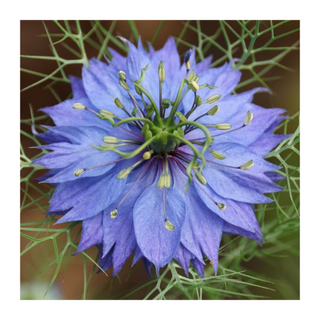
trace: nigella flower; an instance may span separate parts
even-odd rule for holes
[[[174,259],[179,262],[187,274],[191,262],[200,275],[204,276],[204,257],[208,258],[216,273],[218,268],[218,250],[223,233],[242,235],[261,243],[263,237],[254,213],[253,204],[272,202],[264,194],[282,190],[275,182],[280,176],[272,172],[280,168],[264,160],[264,156],[287,136],[271,134],[284,117],[285,109],[265,109],[252,103],[254,93],[268,91],[261,87],[239,94],[232,94],[241,76],[240,72],[232,69],[231,62],[219,68],[210,69],[211,56],[197,64],[192,49],[186,53],[182,66],[174,40],[170,38],[161,50],[156,51],[150,46],[148,52],[144,50],[140,40],[137,48],[127,40],[122,39],[130,47],[127,58],[110,49],[114,58],[107,64],[91,58],[88,68],[84,65],[81,79],[70,77],[74,97],[55,106],[43,109],[53,120],[56,126],[46,127],[48,131],[39,135],[48,144],[41,147],[52,151],[34,162],[52,170],[41,179],[57,186],[51,199],[48,214],[62,214],[58,222],[82,221],[82,234],[77,253],[95,245],[99,246],[101,267],[106,270],[113,265],[113,275],[117,274],[127,259],[134,253],[133,264],[142,258],[148,272],[153,263],[157,271]]]

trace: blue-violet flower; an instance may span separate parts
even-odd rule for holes
[[[241,77],[241,72],[232,69],[232,61],[218,68],[210,68],[211,56],[196,64],[194,52],[188,50],[181,66],[179,55],[174,40],[170,37],[162,49],[155,51],[150,45],[147,53],[140,40],[137,48],[125,38],[121,38],[129,47],[129,54],[125,58],[110,48],[113,59],[106,64],[93,58],[82,70],[82,79],[70,77],[74,98],[41,110],[52,118],[56,126],[46,127],[48,131],[39,135],[48,144],[40,147],[51,151],[34,162],[52,170],[43,177],[41,181],[53,184],[56,188],[50,202],[48,214],[62,214],[58,222],[82,221],[82,233],[77,253],[95,245],[99,245],[100,265],[105,270],[113,265],[113,276],[118,273],[127,259],[134,252],[133,265],[142,258],[148,273],[153,263],[157,272],[174,258],[179,262],[187,274],[191,262],[202,277],[204,276],[204,256],[208,258],[216,273],[218,268],[218,250],[223,233],[242,235],[261,243],[263,237],[254,213],[254,204],[272,202],[264,193],[278,192],[282,188],[273,182],[280,178],[274,171],[280,168],[264,160],[264,156],[287,136],[271,134],[284,117],[285,109],[265,109],[252,103],[254,93],[268,91],[261,87],[239,94],[232,94]]]

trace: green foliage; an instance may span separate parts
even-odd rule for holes
[[[265,268],[248,269],[250,261],[256,261],[256,265],[270,267],[281,263],[287,255],[299,257],[299,150],[300,132],[298,127],[291,136],[278,145],[266,158],[283,167],[277,172],[285,177],[279,184],[285,188],[282,192],[270,195],[275,201],[269,204],[256,205],[256,213],[266,240],[262,248],[254,241],[246,238],[225,235],[220,250],[219,275],[214,277],[213,268],[208,264],[205,270],[206,277],[204,282],[190,266],[190,278],[184,276],[180,266],[173,261],[162,271],[160,276],[116,298],[129,299],[142,289],[150,288],[144,299],[265,299],[267,293],[274,290],[273,278],[261,276],[267,273]],[[209,52],[219,52],[219,58],[213,61],[212,67],[219,66],[226,61],[233,61],[233,67],[248,75],[240,83],[235,90],[257,83],[271,90],[267,82],[278,79],[280,76],[266,76],[271,69],[277,67],[286,71],[290,70],[279,62],[289,53],[298,49],[298,41],[290,45],[282,46],[278,45],[279,41],[298,31],[298,29],[281,30],[289,21],[268,22],[250,21],[219,21],[219,26],[212,35],[207,35],[202,32],[201,22],[187,21],[176,39],[178,45],[184,45],[187,49],[195,47],[198,59],[202,61]],[[112,58],[109,50],[110,45],[126,53],[129,49],[114,35],[117,22],[113,21],[107,29],[101,21],[92,21],[90,30],[86,33],[82,31],[80,22],[76,21],[73,27],[69,21],[62,22],[54,21],[60,32],[51,34],[44,23],[45,34],[52,50],[52,56],[41,56],[21,55],[24,59],[47,60],[55,61],[57,65],[53,72],[46,74],[27,69],[20,69],[41,79],[22,89],[22,92],[42,84],[50,90],[58,102],[63,101],[54,89],[58,83],[69,83],[66,66],[88,64],[87,47],[94,49],[98,60],[104,57]],[[56,218],[43,216],[43,221],[21,223],[21,236],[29,242],[21,251],[22,256],[42,243],[51,241],[54,253],[52,261],[47,267],[55,266],[48,291],[53,284],[64,263],[65,269],[71,255],[76,252],[81,230],[79,222],[55,226]],[[45,214],[54,188],[50,185],[44,184],[40,187],[33,179],[42,166],[31,164],[33,160],[47,152],[43,150],[31,157],[28,150],[21,144],[20,148],[21,170],[21,210],[25,211],[38,208]],[[39,126],[49,119],[46,115],[35,117],[30,106],[30,118],[21,120],[23,128],[30,128],[21,130],[22,135],[30,140],[30,145],[41,145],[39,139],[29,132],[46,130]],[[86,298],[89,285],[94,273],[98,269],[97,257],[93,258],[85,252],[81,252],[83,257],[84,283],[82,298]],[[276,133],[287,134],[289,125],[299,117],[297,113],[278,126]],[[140,33],[134,21],[128,21],[128,27],[132,30],[133,41],[137,42]],[[197,34],[198,44],[187,42],[184,37],[189,31]],[[75,59],[65,59],[58,54],[58,49],[63,47],[73,55]],[[150,42],[155,43],[166,21],[161,21]],[[267,59],[260,59],[260,54],[267,51],[270,53]],[[87,274],[87,260],[92,264],[91,273]],[[232,60],[236,57],[240,60]]]

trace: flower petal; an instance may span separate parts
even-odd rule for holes
[[[185,204],[183,200],[183,196],[176,190],[172,188],[164,190],[157,187],[158,180],[156,179],[155,183],[141,194],[141,195],[135,204],[133,214],[135,234],[136,234],[137,242],[144,256],[151,262],[155,264],[157,270],[167,264],[173,257],[179,244],[181,235],[181,228],[183,224],[185,216]],[[174,230],[170,231],[165,228],[164,213],[163,192],[165,192],[165,207],[167,219],[174,225]]]

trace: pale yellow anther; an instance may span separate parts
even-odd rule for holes
[[[125,169],[124,169],[121,171],[120,172],[117,176],[118,179],[123,179],[127,177],[131,172],[131,169],[129,168]]]
[[[225,159],[226,157],[220,153],[212,149],[209,149],[209,150],[211,154],[214,158],[218,159],[222,160],[220,159]]]
[[[216,114],[219,110],[219,107],[217,106],[215,106],[211,108],[207,113],[208,115],[212,115],[212,116]]]
[[[105,136],[104,135],[103,140],[105,143],[114,144],[119,142],[120,140],[118,138],[111,136]]]
[[[149,160],[151,156],[151,152],[149,150],[147,153],[146,151],[143,155],[143,159],[145,160]]]
[[[221,210],[225,210],[226,208],[226,206],[222,203],[217,203],[218,208]]]
[[[244,123],[245,126],[249,125],[251,122],[253,118],[253,114],[249,111],[248,111],[245,118]]]
[[[86,170],[83,169],[77,169],[74,173],[74,175],[78,177],[79,176]]]
[[[121,79],[125,81],[126,81],[126,76],[125,72],[121,71],[119,71],[118,74]]]
[[[211,95],[208,99],[207,98],[205,102],[211,104],[215,103],[216,102],[220,99],[221,95],[217,94],[212,96]]]
[[[229,130],[231,128],[231,124],[227,123],[217,123],[219,124],[215,124],[215,127],[220,130]]]
[[[115,209],[114,210],[110,212],[111,219],[112,218],[116,218],[118,211],[119,210]]]
[[[165,223],[165,228],[170,231],[173,231],[174,229],[174,225],[168,220],[166,220]]]
[[[240,166],[241,169],[243,170],[247,170],[253,167],[254,163],[253,164],[253,160],[250,160]]]
[[[79,103],[75,103],[73,106],[73,109],[82,110],[86,109],[86,108],[83,104]]]

